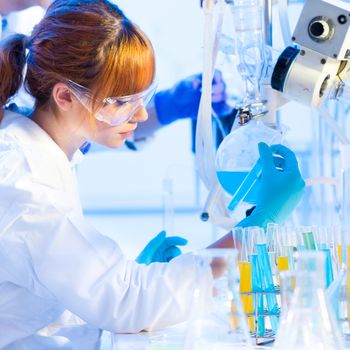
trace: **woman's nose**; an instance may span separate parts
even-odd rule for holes
[[[147,121],[148,117],[148,112],[147,112],[146,108],[142,107],[144,108],[139,109],[133,116],[131,120],[131,122],[143,122]]]

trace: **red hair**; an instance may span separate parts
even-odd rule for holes
[[[51,95],[54,85],[60,81],[71,80],[83,86],[92,90],[95,96],[100,98],[129,95],[142,91],[152,83],[155,73],[155,62],[153,48],[147,36],[134,24],[128,19],[118,7],[107,0],[56,0],[51,5],[40,23],[36,25],[30,38],[26,40],[23,36],[15,35],[0,44],[0,107],[6,104],[19,88],[23,79],[22,73],[27,62],[27,71],[24,79],[26,90],[36,99],[36,108],[44,107],[51,103]],[[25,53],[26,46],[29,50],[26,58]]]

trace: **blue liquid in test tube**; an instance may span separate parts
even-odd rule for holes
[[[258,256],[255,254],[251,254],[250,258],[252,269],[252,292],[262,292],[262,273],[259,266],[258,261]],[[257,312],[257,314],[264,314],[264,302],[262,294],[255,294],[253,299],[254,303],[254,308]],[[256,328],[257,335],[261,337],[265,335],[265,321],[263,316],[259,316],[256,318],[257,330]]]
[[[273,280],[272,271],[269,258],[267,246],[264,242],[261,244],[256,244],[256,249],[258,256],[258,264],[260,265],[262,272],[262,283],[263,291],[268,292],[274,292],[275,289]],[[273,332],[276,334],[278,326],[279,320],[277,315],[279,310],[276,295],[271,293],[272,294],[266,294],[267,307],[270,314],[274,314],[277,316],[270,316],[270,320]]]
[[[332,262],[331,253],[329,248],[322,248],[321,251],[324,251],[326,256],[325,263],[325,268],[326,288],[328,288],[333,281],[334,279],[332,264]]]

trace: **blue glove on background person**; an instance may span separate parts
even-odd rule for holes
[[[280,144],[269,147],[266,143],[259,143],[259,148],[260,160],[262,167],[262,172],[260,184],[260,188],[256,206],[250,215],[236,225],[241,227],[256,226],[264,227],[269,223],[283,223],[296,207],[302,197],[305,186],[305,182],[301,176],[295,154],[288,148]],[[273,158],[273,154],[279,155],[284,158],[284,165],[282,170],[277,169]]]
[[[178,119],[187,118],[196,119],[198,112],[202,89],[202,74],[198,74],[189,77],[177,83],[170,89],[161,91],[156,94],[154,98],[155,108],[159,122],[163,125],[169,124]],[[212,83],[212,104],[214,111],[220,116],[229,113],[233,109],[226,104],[226,87],[220,71],[215,71],[214,77]]]
[[[135,261],[140,264],[145,264],[147,265],[154,262],[168,262],[177,256],[181,255],[181,250],[178,246],[183,246],[187,244],[187,240],[181,237],[174,236],[170,237],[166,237],[166,231],[162,231],[149,242],[136,259]]]

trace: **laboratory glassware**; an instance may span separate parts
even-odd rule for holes
[[[258,190],[257,181],[261,173],[261,166],[259,161],[258,142],[264,142],[268,144],[277,143],[282,143],[286,129],[277,130],[267,126],[261,121],[252,120],[247,124],[239,127],[231,132],[221,143],[217,152],[216,161],[216,168],[218,180],[226,193],[233,197],[229,205],[229,210],[233,211],[242,200],[248,203],[255,204]]]
[[[173,183],[173,179],[169,177],[163,179],[163,194],[162,198],[163,206],[163,230],[170,236],[174,234],[174,221],[175,211],[174,202]]]
[[[295,274],[295,288],[290,307],[277,334],[275,345],[275,350],[307,350],[311,349],[320,350],[334,350],[344,349],[343,340],[334,316],[325,294],[325,277],[324,279],[325,256],[324,252],[318,251],[303,251],[298,253],[296,257],[297,263]]]
[[[286,316],[290,308],[293,296],[295,285],[295,271],[284,270],[280,272],[280,277],[281,299],[281,310],[280,323],[280,327],[283,327],[283,324]]]
[[[232,230],[233,239],[234,243],[234,247],[238,249],[238,263],[240,279],[239,285],[239,289],[243,310],[246,315],[250,331],[251,332],[255,332],[255,321],[253,316],[254,312],[253,296],[252,265],[252,261],[249,260],[249,253],[250,249],[249,244],[249,233],[248,229],[240,227],[234,227]]]
[[[349,340],[350,336],[350,275],[349,271],[350,267],[350,251],[349,232],[347,228],[342,228],[340,233],[341,235],[341,244],[337,246],[338,255],[341,263],[341,267],[337,277],[329,287],[327,291],[327,297],[334,310],[337,319],[342,333],[346,340]]]
[[[246,95],[244,104],[261,101],[260,94],[260,84],[264,68],[266,64],[263,25],[262,27],[263,14],[260,0],[238,0],[231,6],[231,10],[233,17],[233,21],[235,33],[235,44],[236,54],[238,58],[238,69],[246,85]],[[256,108],[263,107],[257,103]]]
[[[265,294],[265,298],[268,312],[272,330],[276,335],[279,319],[279,309],[277,300],[275,292],[275,285],[273,280],[273,276],[270,259],[268,252],[266,237],[263,229],[256,229],[254,233],[255,240],[256,246],[257,262],[260,268],[261,274],[262,289]]]
[[[251,349],[251,341],[248,324],[244,313],[239,293],[239,275],[237,263],[237,250],[233,249],[206,249],[195,252],[197,264],[197,286],[203,286],[202,279],[207,277],[208,269],[212,270],[212,285],[204,288],[212,288],[212,297],[207,304],[208,308],[204,312],[203,308],[195,301],[200,300],[202,293],[208,293],[200,288],[196,289],[194,297],[192,317],[189,323],[184,345],[184,350],[215,349],[234,349],[236,345],[238,348]]]

